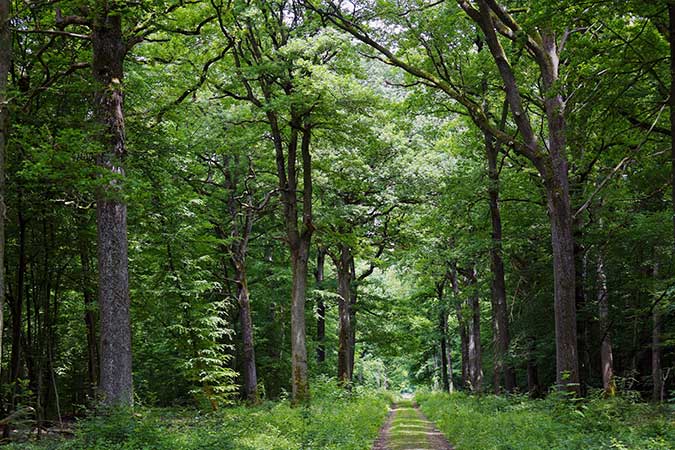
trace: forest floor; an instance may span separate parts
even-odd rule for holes
[[[675,404],[669,403],[658,405],[640,401],[639,394],[627,391],[611,398],[605,398],[598,392],[584,399],[572,399],[553,392],[544,399],[531,399],[524,395],[497,396],[489,395],[473,396],[462,393],[417,392],[415,399],[424,413],[450,440],[456,449],[489,450],[508,448],[522,450],[603,450],[610,449],[675,450]]]
[[[380,435],[371,450],[453,450],[451,446],[443,435],[421,412],[413,400],[403,400],[393,405],[387,420],[385,424],[380,431]]]

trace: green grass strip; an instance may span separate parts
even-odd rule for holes
[[[430,423],[422,419],[420,415],[414,407],[412,401],[408,400],[400,401],[395,410],[395,414],[390,431],[390,445],[392,450],[425,449],[433,450],[433,447],[429,444],[428,437],[430,430]]]

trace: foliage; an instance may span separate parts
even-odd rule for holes
[[[641,403],[636,403],[629,396],[607,399],[599,397],[587,400],[570,400],[555,396],[542,400],[532,400],[520,395],[506,397],[492,396],[471,397],[464,394],[423,393],[416,397],[423,411],[439,428],[459,450],[464,449],[619,449],[626,448],[662,450],[673,448],[675,444],[675,426],[671,410]]]
[[[196,410],[158,409],[117,410],[107,415],[84,420],[78,426],[75,438],[61,441],[46,440],[40,443],[11,445],[5,448],[20,450],[56,449],[63,450],[92,450],[116,448],[127,450],[142,450],[150,448],[157,450],[205,450],[209,449],[256,450],[264,449],[269,450],[364,450],[369,449],[386,414],[391,397],[385,393],[372,390],[358,389],[350,393],[338,387],[334,381],[323,380],[314,384],[312,405],[307,408],[291,408],[288,402],[267,402],[255,407],[238,406],[224,409],[215,413],[203,414]]]

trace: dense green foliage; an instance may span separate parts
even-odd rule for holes
[[[386,393],[360,389],[347,394],[335,384],[323,381],[315,384],[314,401],[309,408],[291,408],[287,401],[274,403],[269,402],[253,407],[239,406],[208,414],[195,410],[147,409],[141,408],[133,412],[119,410],[109,415],[85,420],[78,424],[75,438],[61,441],[48,440],[41,444],[9,445],[9,449],[105,450],[114,448],[128,450],[251,450],[364,450],[370,447],[386,414],[391,397]]]
[[[621,396],[610,399],[596,398],[581,401],[552,396],[545,400],[532,400],[522,396],[507,397],[485,396],[477,398],[461,394],[426,393],[415,396],[422,410],[456,446],[457,450],[532,449],[627,449],[662,450],[671,449],[675,441],[675,424],[666,410],[635,402],[634,398]]]
[[[383,419],[385,398],[360,389],[412,390],[420,386],[482,393],[511,390],[515,397],[423,396],[419,401],[460,448],[594,448],[666,448],[673,440],[672,425],[640,401],[672,405],[675,380],[675,287],[673,169],[675,95],[671,96],[669,1],[622,0],[556,1],[309,0],[11,1],[11,60],[6,96],[8,117],[4,202],[4,298],[0,350],[0,420],[21,413],[2,425],[3,440],[30,427],[44,429],[91,414],[100,400],[101,359],[100,248],[102,190],[116,186],[109,198],[127,207],[129,317],[133,363],[133,392],[139,411],[83,421],[75,439],[57,444],[68,448],[145,447],[188,448],[365,448]],[[559,97],[564,105],[564,145],[557,165],[569,193],[565,222],[571,256],[563,265],[576,289],[566,305],[575,310],[564,325],[555,322],[558,285],[551,202],[566,189],[551,185],[551,99]],[[99,14],[121,22],[124,78],[102,87],[92,70]],[[557,391],[559,334],[575,327],[579,396],[592,398],[603,387],[607,400],[535,400]],[[123,95],[124,150],[116,173],[100,163],[110,139],[96,99],[117,85]],[[523,112],[514,112],[503,73],[471,9],[502,3],[487,16],[504,21],[496,35],[519,89]],[[303,320],[312,406],[292,410],[294,325]],[[554,37],[560,74],[547,88],[535,50],[542,35]],[[337,379],[341,344],[353,358],[352,392],[341,393],[317,380]],[[306,273],[297,278],[292,227],[307,238]],[[523,114],[533,130],[540,161],[523,152]],[[257,383],[251,397],[246,391],[247,357],[254,348]],[[292,292],[299,280],[308,282],[301,309],[292,311]],[[503,302],[498,302],[496,255],[503,261]],[[340,311],[348,305],[350,330],[342,330]],[[341,297],[338,283],[345,280],[350,298]],[[505,366],[514,375],[513,385],[506,387]],[[605,379],[609,343],[612,375]],[[505,349],[497,342],[508,327]],[[495,327],[500,307],[505,323]]]

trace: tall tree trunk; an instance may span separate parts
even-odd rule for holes
[[[267,111],[266,115],[271,128],[275,150],[277,171],[283,207],[287,242],[290,252],[292,276],[291,309],[291,369],[292,401],[294,405],[309,403],[309,386],[307,360],[305,309],[308,269],[308,262],[311,239],[314,228],[312,222],[312,185],[310,143],[311,134],[309,129],[304,130],[301,148],[303,183],[303,197],[302,224],[298,223],[299,216],[297,195],[298,187],[296,166],[297,162],[298,135],[301,124],[297,112],[292,108],[290,138],[287,145],[288,155],[284,156],[284,145],[286,141],[282,134],[277,115],[274,111]],[[271,98],[270,88],[267,84],[260,83],[268,102]]]
[[[469,364],[468,364],[470,388],[472,392],[477,393],[482,391],[483,372],[482,369],[482,356],[480,336],[480,306],[477,282],[475,268],[471,268],[469,274],[469,285],[473,287],[475,291],[469,296],[469,309],[471,316],[468,322],[468,352]]]
[[[652,384],[653,384],[652,399],[654,402],[658,402],[662,401],[662,387],[663,381],[662,377],[661,342],[662,325],[661,320],[661,314],[659,305],[654,305],[652,312],[652,331],[651,354]],[[659,278],[659,264],[655,262],[653,270],[653,275],[654,283]]]
[[[20,192],[19,197],[19,209],[18,213],[19,231],[19,257],[17,274],[16,291],[12,299],[11,311],[12,315],[12,340],[10,370],[10,375],[9,379],[10,383],[16,383],[20,375],[22,352],[22,332],[23,308],[25,288],[24,283],[27,265],[26,244],[26,222],[22,210],[22,196]],[[12,388],[16,392],[17,386]]]
[[[305,323],[305,305],[308,269],[309,245],[302,245],[296,251],[292,251],[292,289],[291,322],[292,378],[292,394],[294,403],[301,404],[309,401],[309,391]]]
[[[450,383],[448,375],[448,362],[447,339],[447,312],[444,303],[444,290],[446,279],[445,276],[442,281],[436,283],[436,292],[439,303],[439,327],[441,360],[441,375],[443,390],[450,393]]]
[[[338,379],[341,383],[348,384],[351,380],[351,374],[350,370],[351,366],[351,326],[350,322],[351,316],[351,286],[352,282],[351,275],[351,251],[348,246],[344,244],[340,244],[340,252],[335,259],[335,263],[338,281],[339,309],[339,331],[338,354]]]
[[[479,12],[464,0],[458,0],[459,4],[478,24],[485,34],[486,41],[502,78],[508,103],[517,127],[523,138],[523,144],[518,151],[528,158],[537,169],[542,177],[546,188],[551,228],[553,259],[555,326],[556,338],[556,382],[563,389],[579,393],[579,378],[577,344],[573,238],[566,149],[565,122],[565,102],[562,97],[559,73],[559,50],[555,34],[549,30],[542,30],[538,39],[528,40],[528,45],[541,73],[546,121],[548,128],[548,153],[542,150],[528,113],[524,107],[519,85],[508,59],[497,35],[495,20],[500,21],[500,26],[505,26],[498,16],[505,11],[500,5],[486,0],[477,0]]]
[[[237,290],[237,299],[239,307],[239,318],[243,351],[242,372],[244,384],[244,395],[247,401],[255,404],[258,400],[258,386],[254,339],[250,297],[247,279],[246,264],[249,242],[254,220],[255,208],[252,193],[247,189],[245,193],[246,203],[245,209],[242,213],[241,201],[237,198],[239,194],[237,190],[238,178],[237,173],[229,171],[225,173],[227,187],[229,191],[228,208],[230,215],[230,237],[231,243],[229,248],[230,260],[234,273]],[[252,167],[249,167],[249,177],[255,177]],[[235,168],[239,165],[239,158],[235,156],[234,163]],[[229,159],[225,166],[230,167]]]
[[[574,257],[569,194],[565,177],[554,181],[548,193],[549,212],[552,226],[552,242],[554,266],[554,302],[556,346],[556,384],[569,390],[579,392],[579,377],[577,347],[577,340]]]
[[[549,214],[551,222],[554,276],[554,298],[556,349],[556,383],[569,391],[579,392],[579,374],[577,345],[574,248],[573,229],[569,187],[568,165],[565,152],[566,145],[565,126],[565,104],[558,88],[559,55],[555,35],[547,31],[542,37],[542,48],[546,56],[545,66],[548,70],[542,70],[544,86],[547,91],[545,106],[549,131],[549,149],[550,165],[546,165],[546,182]]]
[[[350,334],[349,338],[350,352],[349,372],[353,378],[355,364],[356,342],[356,337],[357,319],[356,315],[357,311],[358,289],[358,281],[356,274],[355,263],[353,255],[350,256],[350,268],[352,285],[350,295],[351,295],[350,302]]]
[[[127,48],[122,36],[122,16],[120,12],[109,10],[112,5],[105,2],[98,11],[92,26],[93,74],[98,86],[95,102],[95,107],[102,130],[103,151],[98,158],[99,165],[110,174],[112,179],[98,191],[97,204],[98,258],[99,282],[99,301],[101,328],[101,342],[100,387],[104,405],[133,405],[130,302],[128,279],[127,207],[122,198],[121,185],[124,174],[123,161],[126,154],[124,120],[123,64]]]
[[[319,364],[325,362],[326,353],[325,352],[325,317],[326,309],[324,301],[320,294],[317,298],[317,360]],[[317,250],[317,267],[315,275],[317,289],[323,289],[324,275],[325,249],[319,247]]]
[[[460,338],[461,368],[462,388],[466,390],[469,386],[469,363],[468,340],[468,329],[465,317],[463,311],[463,303],[460,299],[459,294],[459,283],[456,265],[453,266],[449,274],[453,291]]]
[[[669,32],[668,37],[670,48],[670,69],[671,73],[670,80],[670,96],[669,100],[670,114],[671,155],[671,180],[673,235],[673,253],[675,256],[675,3],[671,1],[668,2],[669,22]]]
[[[502,375],[504,379],[504,387],[507,392],[512,392],[515,386],[515,369],[504,361],[508,354],[510,339],[508,325],[508,315],[505,282],[505,274],[502,253],[502,227],[499,203],[499,173],[497,165],[498,150],[494,145],[494,138],[489,134],[485,133],[485,142],[488,164],[489,188],[488,187],[490,213],[492,230],[490,255],[491,259],[492,282],[491,287],[493,336],[494,342],[494,363],[493,384],[495,394],[500,394]]]
[[[292,274],[291,331],[292,373],[292,401],[295,405],[308,403],[310,398],[307,359],[305,310],[308,270],[308,262],[312,235],[314,228],[312,221],[312,182],[310,145],[311,133],[309,128],[305,128],[302,133],[301,153],[303,181],[302,198],[302,221],[300,227],[298,223],[296,163],[299,120],[293,113],[294,117],[291,124],[291,137],[288,148],[288,168],[280,182],[284,193],[283,197],[289,246],[291,252]],[[277,157],[277,164],[281,163]]]
[[[81,279],[85,310],[84,318],[86,327],[87,339],[88,382],[89,383],[88,389],[90,397],[94,395],[99,382],[99,370],[98,366],[99,358],[96,321],[94,292],[90,285],[93,281],[91,270],[89,249],[87,239],[84,233],[85,225],[83,221],[80,225],[78,240],[81,265]]]
[[[540,388],[538,376],[538,368],[536,356],[536,339],[531,335],[528,339],[527,356],[527,376],[528,390],[530,397],[537,398],[540,394]]]
[[[652,381],[653,385],[652,400],[655,402],[659,402],[663,401],[663,395],[662,397],[663,386],[661,352],[661,315],[658,307],[655,307],[652,314],[652,340],[651,351]]]
[[[446,339],[446,349],[447,371],[447,375],[449,383],[448,390],[450,393],[454,392],[453,367],[451,347],[451,342],[449,334],[448,320],[448,316],[446,312],[444,323],[443,325],[444,329],[444,335]]]
[[[8,78],[11,63],[12,43],[9,19],[11,2],[7,0],[0,0],[0,381],[2,377],[3,346],[4,324],[5,284],[5,265],[4,261],[5,251],[5,217],[6,213],[5,196],[5,158],[9,136],[9,114],[7,88]]]
[[[582,218],[578,217],[573,222],[574,251],[575,271],[575,303],[577,314],[577,344],[580,357],[579,363],[580,375],[580,391],[582,395],[586,395],[586,387],[589,381],[591,375],[590,366],[590,355],[588,330],[589,326],[588,320],[589,312],[587,309],[587,299],[585,289],[586,268],[585,265],[586,258],[585,254],[586,250],[582,244],[583,231],[583,222]]]
[[[608,298],[607,279],[604,264],[604,258],[599,250],[597,258],[597,294],[599,323],[602,338],[600,351],[601,355],[601,365],[603,385],[606,395],[610,396],[614,396],[616,389],[613,371],[613,356],[611,338],[609,327],[609,313]]]
[[[249,292],[246,275],[245,262],[237,260],[238,269],[236,273],[237,291],[241,331],[242,335],[243,353],[243,361],[244,393],[247,400],[251,402],[258,402],[257,374],[255,356],[252,318]]]
[[[19,387],[18,382],[21,370],[21,363],[23,348],[22,337],[22,326],[24,287],[24,283],[27,265],[26,246],[26,221],[23,214],[22,201],[22,194],[19,189],[18,200],[18,219],[19,233],[18,240],[19,250],[18,265],[16,275],[16,290],[11,299],[10,307],[12,318],[12,340],[9,373],[9,382],[11,385],[11,398],[9,408],[10,412],[16,405],[17,396]],[[5,424],[3,428],[3,438],[8,439],[10,436],[10,428],[9,424]],[[28,323],[30,326],[30,319]]]
[[[439,318],[440,340],[441,362],[441,376],[442,380],[443,390],[447,392],[451,392],[451,383],[449,375],[449,363],[448,354],[449,356],[447,341],[447,333],[446,335],[447,328],[445,314],[442,312]]]

